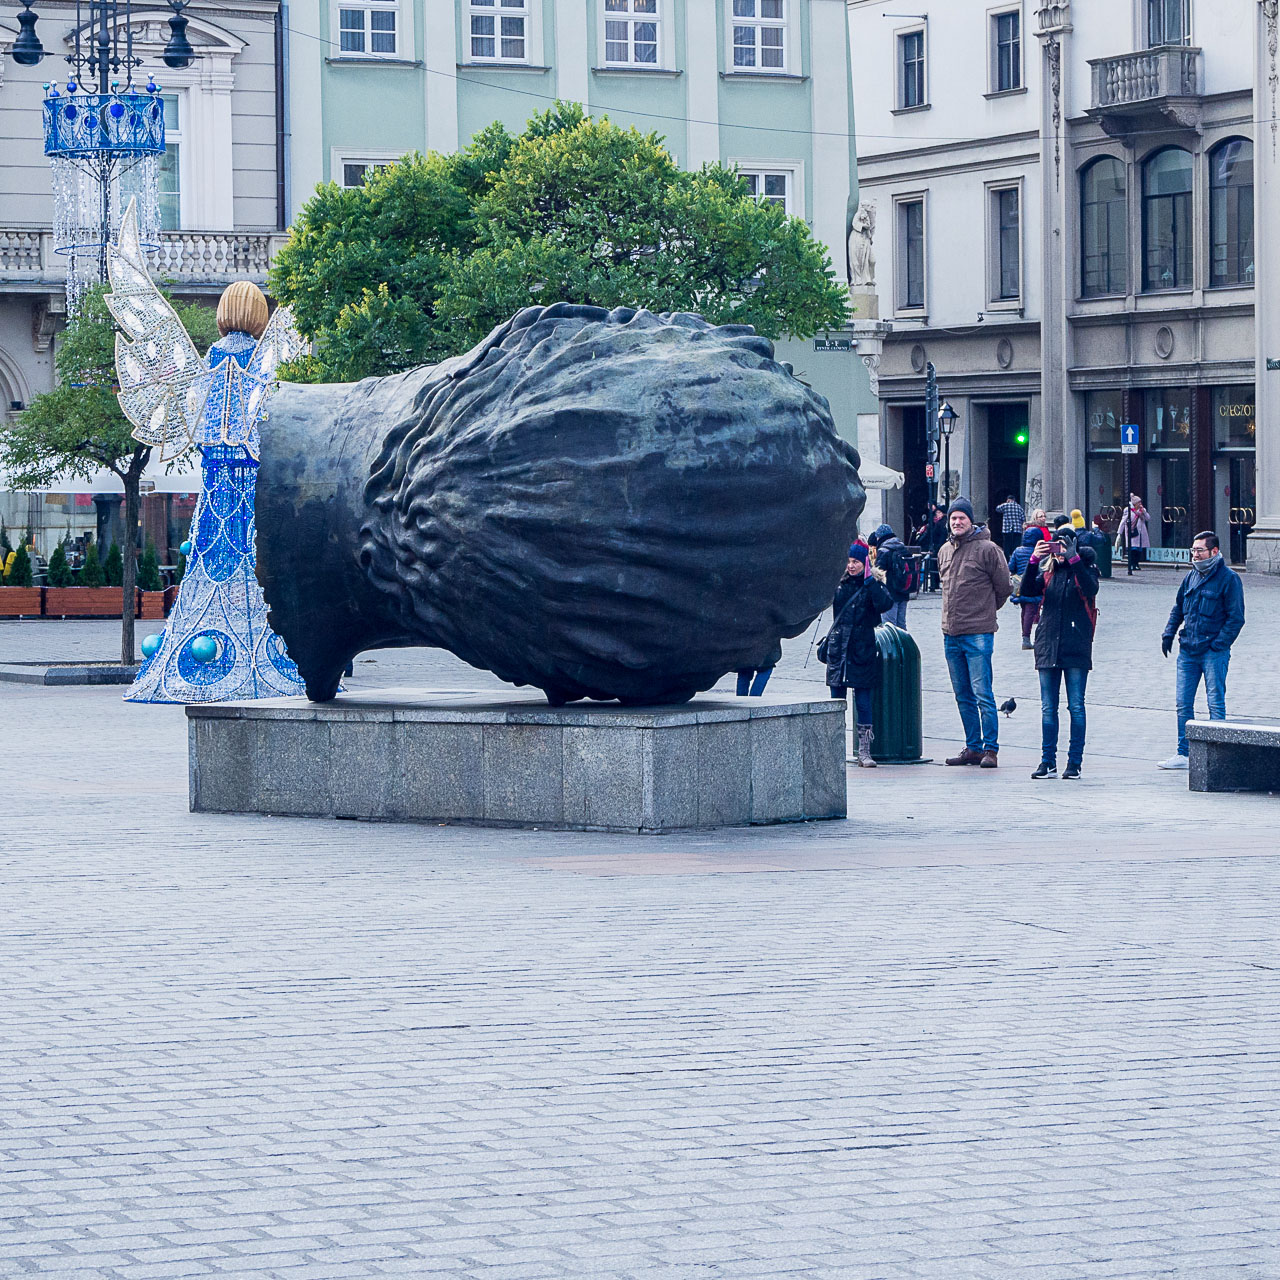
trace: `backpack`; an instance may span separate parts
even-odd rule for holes
[[[903,551],[892,554],[886,573],[886,584],[891,592],[898,596],[910,596],[918,593],[920,586],[920,577],[918,564]]]
[[[1078,580],[1073,579],[1076,590],[1091,625],[1091,635],[1096,637],[1096,630],[1099,611],[1096,604],[1096,600],[1090,601],[1085,595],[1080,587]]]

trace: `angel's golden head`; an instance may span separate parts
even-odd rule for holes
[[[221,295],[217,310],[217,322],[220,333],[225,337],[230,331],[248,332],[255,340],[261,336],[268,322],[269,310],[267,301],[261,290],[249,280],[239,280],[228,286]]]

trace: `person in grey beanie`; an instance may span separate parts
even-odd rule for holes
[[[939,553],[939,570],[942,586],[942,623],[944,650],[967,745],[959,754],[946,760],[947,765],[979,765],[983,768],[997,768],[998,734],[996,706],[992,688],[992,659],[997,612],[1012,595],[1010,571],[1000,547],[992,541],[986,528],[975,523],[974,509],[968,499],[960,497],[951,504],[948,515],[950,537]]]

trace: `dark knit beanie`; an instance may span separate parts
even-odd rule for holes
[[[952,501],[948,510],[948,515],[959,511],[966,515],[970,521],[976,523],[976,519],[973,506],[967,498],[959,497]]]
[[[867,546],[861,543],[856,542],[849,547],[849,558],[858,560],[865,565],[869,557],[869,550]]]

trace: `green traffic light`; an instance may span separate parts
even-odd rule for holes
[[[1020,445],[1025,445],[1028,441],[1028,434],[1024,431],[1020,431],[1015,436],[1015,442]]]

